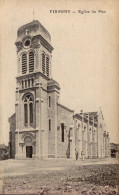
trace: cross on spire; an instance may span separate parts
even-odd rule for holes
[[[33,16],[33,20],[34,20],[34,16],[36,12],[34,11],[34,7],[33,9],[33,13],[32,11]]]

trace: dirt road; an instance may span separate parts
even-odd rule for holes
[[[117,194],[118,188],[118,174],[119,166],[116,161],[102,160],[103,161],[95,160],[85,160],[84,162],[65,159],[37,160],[9,160],[0,162],[0,167],[2,167],[1,174],[1,180],[0,178],[2,188],[1,189],[1,194],[50,194],[48,195],[55,194],[61,194],[91,195],[95,194],[100,195],[106,194],[109,195],[113,195]],[[2,184],[3,181],[3,186]]]

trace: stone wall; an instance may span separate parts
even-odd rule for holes
[[[82,158],[82,154],[81,156],[82,150],[85,156],[85,158],[97,158],[97,129],[96,125],[92,124],[94,123],[88,122],[88,119],[83,118],[82,120],[82,116],[74,116],[74,121],[75,137],[75,147],[79,154],[79,158]]]
[[[71,157],[72,159],[74,152],[75,149],[73,144],[74,140],[74,132],[73,134],[74,129],[72,128],[73,124],[73,114],[75,112],[59,104],[57,106],[58,112],[57,110],[58,114],[57,129],[57,156],[60,157]],[[62,124],[64,124],[64,141],[62,141]]]
[[[48,100],[50,95],[50,99],[51,103],[50,104],[51,104],[49,108],[49,103],[48,104],[48,116],[47,120],[48,126],[48,156],[51,157],[57,157],[57,114],[58,116],[57,111],[57,107],[58,95],[59,95],[57,91],[55,90],[50,90],[48,93]],[[49,119],[51,124],[51,129],[49,129]]]
[[[14,158],[15,156],[15,137],[16,123],[16,114],[14,113],[9,119],[10,126],[9,137],[9,144],[10,154],[10,158]]]

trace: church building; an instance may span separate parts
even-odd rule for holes
[[[75,151],[79,152],[79,158],[82,158],[81,153],[85,153],[85,158],[101,158],[109,156],[109,135],[106,131],[104,122],[104,118],[101,110],[98,112],[89,112],[85,113],[82,111],[76,115],[73,110],[72,110],[59,103],[60,87],[57,81],[52,78],[52,54],[53,48],[51,42],[51,37],[49,33],[38,20],[33,20],[33,21],[20,27],[17,32],[17,39],[15,43],[17,50],[17,67],[16,88],[16,92],[15,113],[9,118],[10,126],[9,138],[10,154],[12,158],[22,159],[29,158],[37,158],[41,159],[48,158],[75,158]]]

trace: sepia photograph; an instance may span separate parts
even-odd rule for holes
[[[118,70],[118,62],[119,44],[118,40],[119,30],[118,0],[59,0],[0,0],[0,194],[26,194],[33,195],[37,194],[42,195],[118,195],[119,191],[119,118],[119,93]]]

